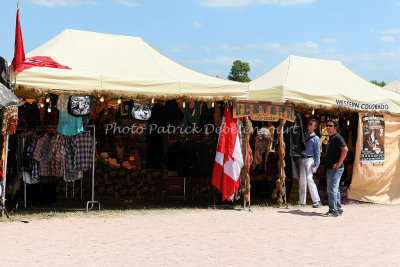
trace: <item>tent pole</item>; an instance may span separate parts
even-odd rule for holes
[[[6,183],[7,167],[8,149],[9,136],[10,135],[6,134],[5,139],[5,147],[3,150],[4,159],[3,164],[3,172],[2,191],[2,200],[1,198],[2,204],[1,202],[2,209],[1,213],[2,219],[4,216],[5,211],[6,213],[7,218],[9,218],[5,205]]]
[[[95,178],[94,180],[95,172],[95,154],[96,146],[95,129],[95,125],[93,125],[93,144],[92,163],[92,191],[91,200],[87,202],[86,207],[86,213],[90,212],[89,211],[89,205],[90,203],[92,208],[94,203],[98,203],[98,206],[99,212],[101,208],[100,203],[99,201],[95,201],[94,198],[94,186]]]

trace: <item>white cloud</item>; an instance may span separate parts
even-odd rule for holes
[[[203,23],[198,21],[195,21],[192,26],[193,26],[194,29],[198,29],[202,27],[203,25]]]
[[[264,50],[269,52],[281,54],[301,53],[310,54],[315,54],[320,53],[320,48],[318,44],[314,42],[310,41],[306,41],[308,42],[298,43],[288,45],[276,43],[256,44],[251,44],[247,46],[249,47],[247,48]]]
[[[336,52],[336,48],[332,47],[326,49],[323,51],[327,54],[332,54]]]
[[[202,64],[215,63],[230,66],[234,62],[235,58],[226,56],[219,56],[221,57],[213,58],[206,58],[194,60],[184,60],[184,63],[189,64]]]
[[[396,68],[396,66],[392,64],[385,64],[381,65],[377,64],[372,64],[366,63],[368,64],[359,64],[359,68],[368,70],[379,71],[385,71],[392,70]]]
[[[185,48],[188,45],[178,45],[174,46],[168,49],[169,52],[178,53],[182,52]]]
[[[383,36],[380,38],[382,42],[394,42],[395,40],[396,39],[392,36],[391,35],[387,36]]]
[[[400,6],[400,2],[396,2],[395,4],[396,6]]]
[[[371,32],[380,34],[385,35],[399,35],[400,33],[400,28],[392,28],[390,29],[384,30],[380,30],[372,29],[370,30]]]
[[[184,64],[219,64],[227,66],[231,66],[235,60],[239,59],[237,58],[226,56],[219,56],[221,57],[213,58],[207,58],[191,60],[183,60]],[[258,66],[264,62],[263,60],[259,59],[250,59],[248,60],[242,60],[242,62],[247,62],[252,66]]]
[[[209,7],[241,7],[246,6],[250,4],[265,4],[263,5],[271,4],[284,6],[302,4],[310,4],[316,2],[316,0],[204,0],[200,2],[201,5]]]
[[[326,43],[335,44],[339,42],[339,40],[335,38],[324,38],[320,40],[321,42]]]
[[[241,48],[238,46],[232,46],[228,44],[223,43],[223,44],[216,45],[215,47],[202,47],[203,50],[207,52],[210,52],[219,50],[228,51],[230,52],[235,50],[239,50]]]
[[[373,54],[363,53],[357,53],[345,55],[344,54],[324,55],[324,58],[338,60],[344,62],[360,62],[381,61],[399,61],[400,59],[400,47],[396,47],[398,48],[394,48],[377,53]]]
[[[33,3],[37,5],[49,7],[54,7],[58,6],[65,7],[72,6],[89,5],[93,5],[98,4],[98,2],[94,0],[29,0]]]
[[[127,0],[115,0],[116,3],[120,5],[122,5],[128,7],[135,7],[139,6],[139,4],[135,2]]]
[[[253,65],[254,66],[261,66],[259,65],[265,62],[261,59],[250,59],[248,60],[244,60],[244,62],[248,62],[252,68]]]

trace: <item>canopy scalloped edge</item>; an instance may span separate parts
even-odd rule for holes
[[[40,89],[33,87],[29,87],[22,85],[17,85],[17,89],[14,93],[19,97],[42,97],[46,94],[51,93],[59,95],[62,94],[73,95],[91,95],[95,97],[104,96],[104,97],[113,98],[141,99],[151,99],[160,100],[185,99],[191,99],[205,102],[222,101],[226,101],[238,99],[236,97],[224,96],[212,96],[208,97],[192,95],[178,94],[168,94],[164,95],[148,94],[133,94],[129,92],[114,90],[103,91],[95,90],[89,90],[85,91],[75,90],[49,89]]]

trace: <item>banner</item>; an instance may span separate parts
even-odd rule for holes
[[[384,149],[385,129],[384,116],[382,115],[362,114],[362,136],[361,163],[368,164],[380,164],[384,163]]]
[[[279,119],[284,119],[293,122],[295,118],[294,113],[294,106],[289,104],[277,103],[258,101],[250,101],[242,100],[234,103],[233,110],[233,118],[247,117],[248,115],[252,120],[263,121],[276,121]]]

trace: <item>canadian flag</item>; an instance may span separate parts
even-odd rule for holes
[[[237,191],[240,187],[239,178],[243,165],[244,165],[239,138],[237,126],[237,119],[233,119],[233,118],[227,105],[225,109],[222,121],[215,161],[212,179],[212,184],[218,188],[222,193],[222,200],[224,201]]]

